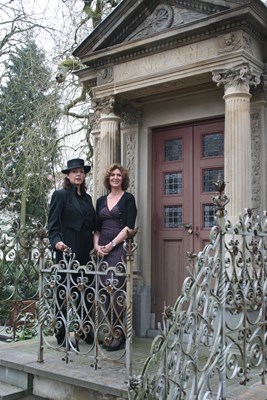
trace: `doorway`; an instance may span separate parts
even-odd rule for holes
[[[215,190],[214,182],[224,179],[224,120],[219,120],[180,126],[176,126],[154,129],[152,133],[153,168],[152,185],[152,280],[152,289],[151,296],[152,311],[156,316],[156,322],[161,322],[164,305],[172,307],[180,294],[184,279],[188,276],[187,269],[187,252],[197,253],[202,250],[209,239],[210,228],[214,225],[215,209],[212,200]]]

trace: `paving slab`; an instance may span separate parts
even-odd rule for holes
[[[0,342],[0,365],[14,367],[18,370],[22,370],[30,374],[36,374],[44,380],[53,378],[60,383],[72,384],[81,388],[97,391],[101,390],[105,393],[116,396],[121,399],[127,399],[128,387],[125,364],[117,364],[109,362],[100,362],[100,369],[96,369],[88,363],[88,358],[74,355],[73,351],[73,359],[68,364],[63,360],[65,353],[61,351],[56,351],[49,349],[44,349],[44,362],[40,363],[37,360],[37,338],[29,340],[9,343]],[[245,386],[240,384],[238,380],[232,381],[226,381],[227,385],[226,400],[267,400],[267,386],[261,384],[261,379],[258,369],[251,371],[249,383]],[[146,338],[135,338],[133,342],[133,374],[138,375],[141,371],[145,361],[149,354],[151,346],[152,339]],[[40,398],[26,396],[19,400],[41,400]],[[82,343],[81,346],[82,351],[89,345]],[[201,352],[201,357],[206,357]]]

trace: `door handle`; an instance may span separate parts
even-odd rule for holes
[[[185,223],[181,224],[181,227],[185,228],[188,232],[190,234],[194,233],[193,232],[193,230],[192,223]]]

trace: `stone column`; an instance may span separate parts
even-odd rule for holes
[[[111,113],[107,115],[103,113],[100,118],[100,141],[101,163],[101,170],[104,171],[106,167],[113,163],[121,163],[120,144],[120,118],[113,113]]]
[[[228,208],[228,217],[235,218],[247,208],[252,207],[252,200],[251,183],[252,179],[251,158],[251,133],[250,110],[250,86],[257,86],[260,81],[260,77],[252,73],[248,64],[243,64],[227,70],[213,71],[213,80],[219,86],[224,84],[225,116],[225,129],[224,164],[226,188],[226,192],[229,193],[230,200]]]
[[[113,163],[121,163],[121,154],[120,123],[121,119],[115,113],[115,99],[113,95],[109,97],[98,100],[94,99],[92,103],[94,108],[95,114],[96,125],[93,130],[96,134],[94,135],[95,139],[94,171],[94,199],[107,192],[103,185],[103,174],[106,168]]]

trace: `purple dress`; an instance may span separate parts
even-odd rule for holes
[[[100,216],[102,223],[102,228],[100,234],[99,241],[99,245],[102,246],[106,245],[112,241],[118,234],[121,230],[120,215],[118,208],[116,204],[110,211],[107,206],[107,205],[100,210]],[[125,251],[123,248],[123,243],[119,243],[121,244],[116,245],[108,255],[104,257],[104,261],[108,262],[109,266],[114,266],[123,259],[125,255]]]

